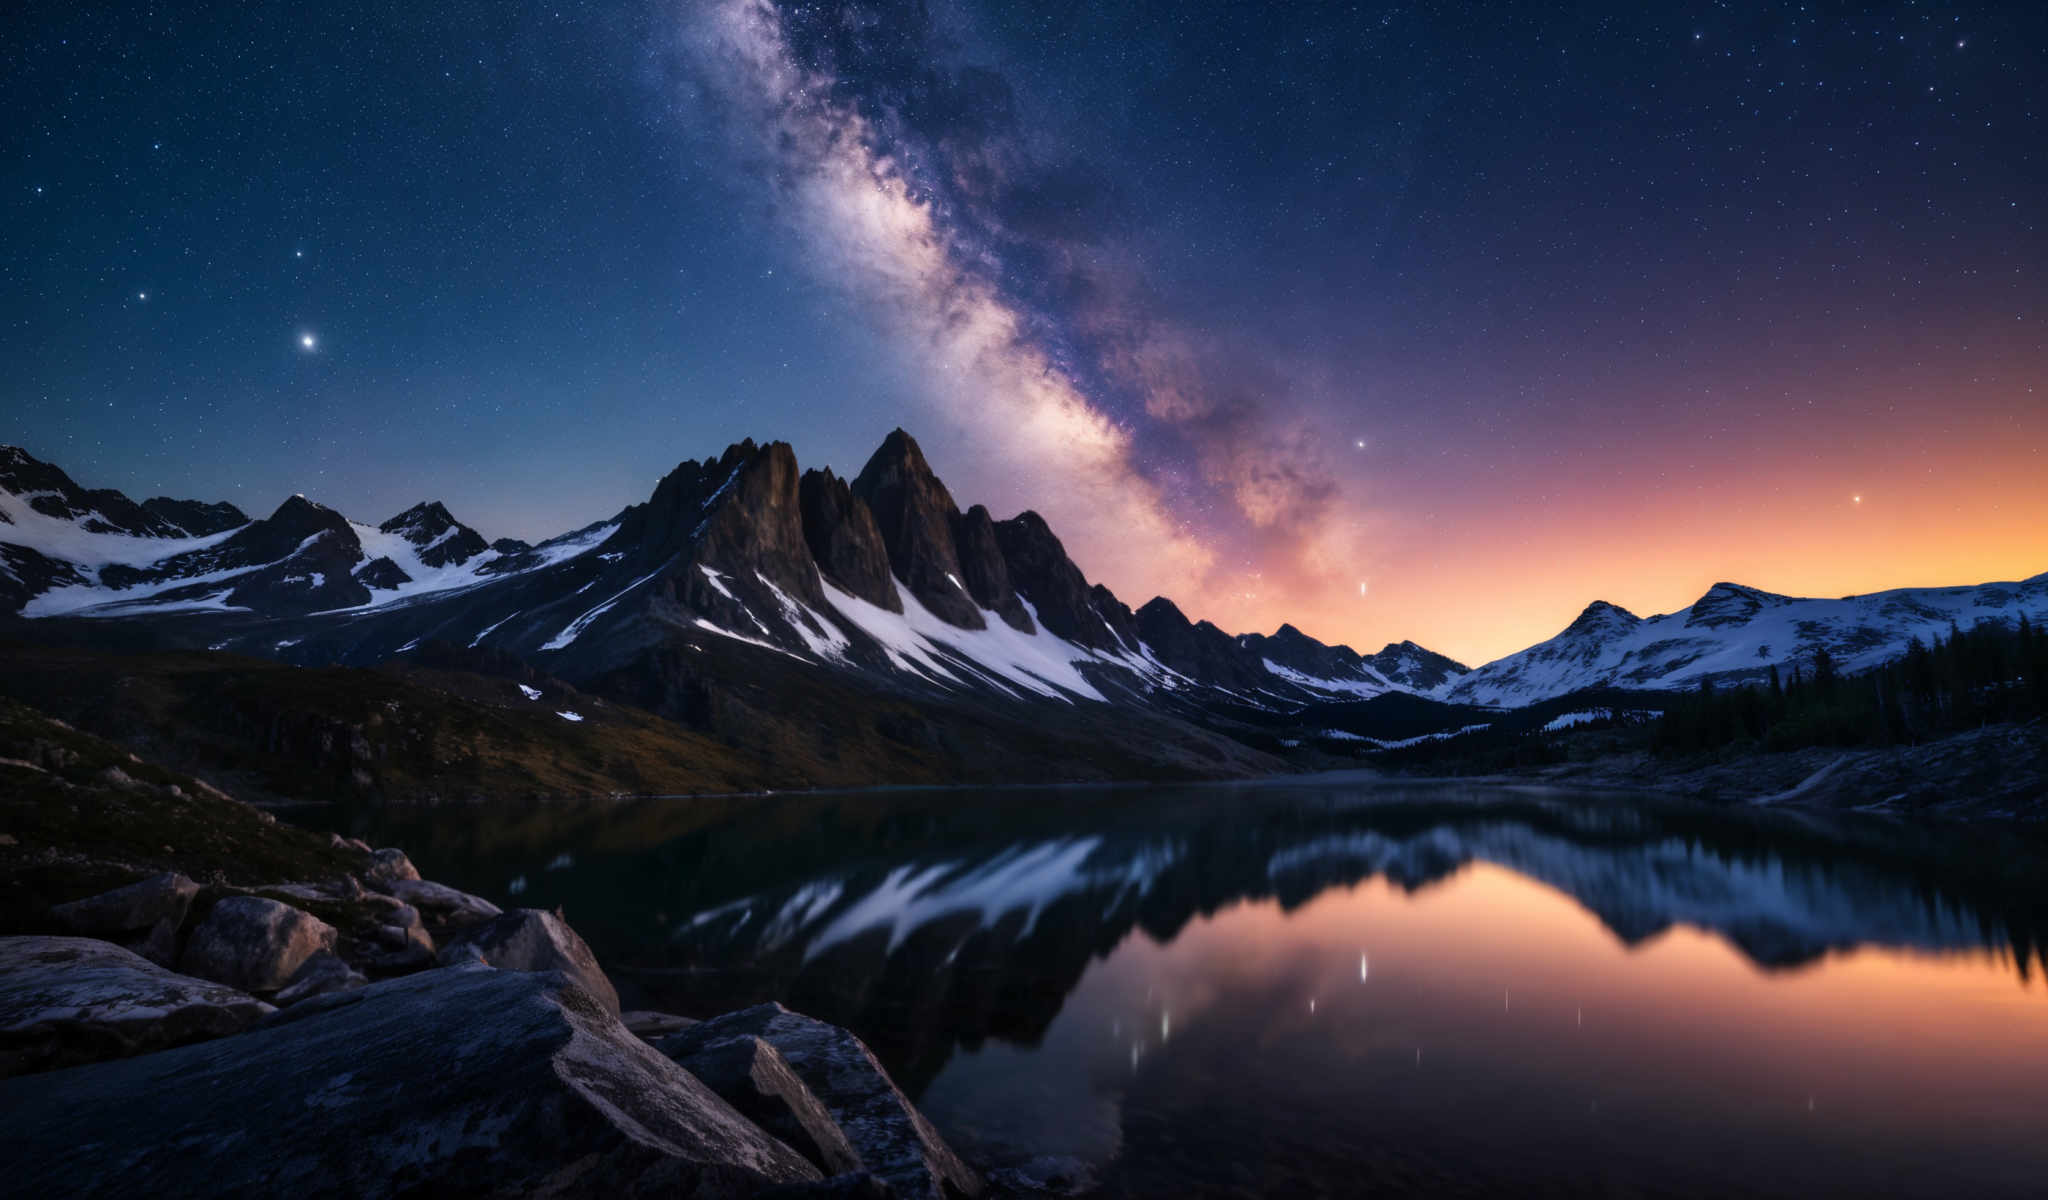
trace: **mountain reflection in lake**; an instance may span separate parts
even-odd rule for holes
[[[429,874],[514,904],[566,907],[633,1006],[704,1015],[771,998],[859,1031],[948,1136],[975,1157],[1070,1177],[1107,1195],[1345,1195],[1389,1189],[1479,1193],[2042,1195],[2048,1172],[2048,995],[2031,977],[2048,916],[2043,842],[2021,834],[1497,791],[1401,789],[1314,781],[1267,787],[899,793],[639,802],[603,808],[465,809],[359,818],[354,829],[409,848]]]

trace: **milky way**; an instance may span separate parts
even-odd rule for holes
[[[0,435],[95,485],[268,507],[301,491],[372,522],[433,497],[491,536],[547,537],[638,502],[667,469],[744,437],[791,440],[803,462],[853,473],[892,426],[910,427],[962,502],[1045,513],[1086,571],[1135,605],[1160,592],[1232,631],[1295,624],[1369,649],[1405,637],[1475,661],[1548,637],[1596,597],[1646,613],[1683,607],[1719,578],[1802,595],[2019,577],[2048,569],[2048,350],[2045,346],[2048,6],[2006,4],[1485,6],[941,0],[707,0],[507,6],[482,19],[466,4],[102,6],[29,2],[0,23],[0,320]]]

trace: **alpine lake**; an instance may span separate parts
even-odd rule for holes
[[[2048,989],[2038,977],[2048,928],[2048,834],[2019,827],[1927,825],[1853,814],[1678,806],[1644,798],[1310,777],[1252,785],[896,791],[302,813],[295,818],[406,849],[428,876],[510,905],[564,909],[615,981],[627,1005],[701,1017],[770,999],[858,1031],[953,1145],[1002,1179],[1080,1195],[2040,1196],[2048,1193]]]

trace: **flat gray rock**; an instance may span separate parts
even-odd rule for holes
[[[256,993],[283,989],[306,960],[323,951],[333,951],[337,932],[323,921],[277,900],[253,896],[231,896],[218,901],[190,935],[178,963],[184,972]]]
[[[759,1130],[693,1077],[632,1035],[561,975],[469,967],[430,971],[306,1002],[235,1038],[0,1084],[0,1160],[8,1164],[7,1188],[25,1195],[240,1195],[244,1196],[549,1195],[744,1197],[776,1185],[818,1181],[820,1173],[797,1153]]]
[[[828,1110],[870,1172],[888,1183],[902,1196],[944,1200],[948,1197],[978,1197],[985,1186],[977,1175],[963,1163],[891,1079],[865,1044],[848,1030],[795,1013],[771,1002],[706,1020],[658,1043],[659,1050],[680,1062],[717,1043],[739,1036],[757,1037],[771,1044]]]
[[[762,1039],[743,1035],[703,1046],[677,1061],[745,1116],[800,1153],[829,1176],[861,1171],[864,1163],[830,1113],[772,1045]]]
[[[498,969],[521,971],[561,970],[593,996],[615,1017],[621,1011],[616,991],[583,940],[555,913],[534,909],[515,909],[467,931],[442,951],[441,962],[450,964],[480,956],[482,961]]]
[[[96,939],[69,937],[0,937],[0,1077],[118,1058],[239,1032],[270,1012],[273,1007],[231,987],[172,973],[121,947]]]

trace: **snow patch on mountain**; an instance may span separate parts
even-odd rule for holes
[[[1370,678],[1336,679],[1313,676],[1268,659],[1261,659],[1268,673],[1304,689],[1335,695],[1345,695],[1366,699],[1398,689],[1369,668],[1360,667]]]
[[[539,648],[544,651],[564,649],[575,641],[593,622],[634,590],[661,573],[665,567],[647,573],[621,589],[606,600],[586,611],[568,625],[552,639]]]
[[[1107,703],[1107,698],[1078,671],[1076,664],[1098,659],[1095,653],[1047,633],[1033,612],[1034,634],[1025,634],[1008,625],[993,610],[985,610],[986,628],[977,631],[959,628],[931,613],[898,581],[895,588],[904,612],[895,614],[837,589],[828,581],[822,583],[834,608],[882,646],[891,659],[907,669],[957,682],[961,671],[970,671],[1003,690],[1019,689],[1037,696],[1071,702],[1075,696]]]

